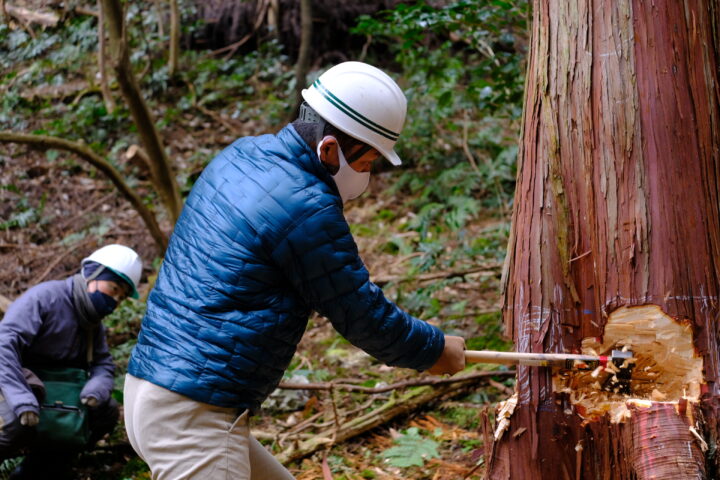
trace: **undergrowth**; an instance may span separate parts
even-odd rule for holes
[[[365,59],[386,68],[399,81],[409,100],[407,123],[397,147],[405,166],[392,174],[392,185],[378,196],[384,205],[352,230],[356,237],[384,238],[379,252],[404,261],[402,284],[391,281],[386,293],[412,314],[435,323],[450,333],[466,335],[468,348],[505,350],[510,346],[502,337],[500,314],[494,301],[489,311],[475,303],[499,296],[499,273],[454,276],[423,282],[419,280],[424,273],[465,270],[485,264],[490,272],[504,259],[516,171],[516,139],[521,110],[527,1],[456,1],[437,9],[422,2],[398,5],[396,9],[360,19],[352,32],[364,35],[389,56]],[[218,118],[258,134],[276,130],[292,106],[294,68],[278,42],[264,42],[260,49],[242,57],[216,58],[203,51],[182,51],[179,75],[169,78],[166,65],[166,35],[159,35],[154,2],[126,2],[131,60],[147,101],[172,152],[177,154],[179,142],[192,142],[193,153],[174,157],[183,194],[188,193],[196,176],[223,145],[224,137],[208,142],[206,132],[218,130]],[[140,140],[113,81],[117,109],[108,111],[98,85],[96,53],[96,17],[71,15],[56,27],[34,30],[34,35],[0,22],[0,129],[52,135],[85,143],[120,170],[130,185],[148,184],[141,168],[123,159],[125,150]],[[47,207],[52,198],[27,196],[11,177],[2,177],[0,196],[9,207],[1,210],[0,233],[27,228],[41,229],[54,219]],[[122,381],[145,307],[143,301],[127,301],[106,322],[113,356],[118,366],[114,398],[122,402]],[[311,381],[327,381],[340,372],[359,373],[351,368],[336,368],[349,360],[341,352],[352,348],[337,336],[324,346],[323,358],[313,362],[295,358],[287,376],[303,375]],[[409,428],[383,456],[397,467],[433,458],[433,432]],[[98,175],[92,168],[71,156],[46,152],[47,162],[73,174]],[[101,242],[108,229],[101,219],[81,231],[69,232],[60,241],[72,246],[90,234]],[[445,418],[476,430],[477,420],[464,406],[445,410]],[[133,459],[124,469],[121,478],[147,478],[142,462]],[[358,371],[369,376],[368,387],[385,381],[373,363]],[[330,458],[331,471],[344,475],[348,463],[339,455]],[[4,168],[26,151],[0,151],[0,165]],[[147,205],[159,202],[151,188],[144,189]],[[493,399],[479,393],[466,401],[483,403]],[[6,461],[0,467],[0,480],[14,466]],[[352,59],[361,58],[362,52],[347,52]],[[371,469],[360,474],[362,478],[373,478]],[[462,448],[476,448],[470,440]]]

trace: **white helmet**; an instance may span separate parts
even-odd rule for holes
[[[407,101],[402,91],[395,81],[382,71],[368,64],[353,61],[339,64],[326,71],[309,88],[302,90],[302,95],[306,102],[326,121],[345,133],[375,148],[389,161],[394,165],[401,165],[401,160],[393,149],[404,124],[407,107]]]
[[[109,269],[122,278],[131,286],[132,290],[131,296],[138,299],[137,287],[140,281],[142,270],[142,263],[138,254],[132,248],[117,244],[112,244],[103,247],[95,251],[81,262],[81,266],[90,261],[98,263]]]

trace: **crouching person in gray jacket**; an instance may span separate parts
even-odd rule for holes
[[[30,288],[11,305],[0,325],[0,461],[22,454],[26,458],[10,477],[14,479],[63,478],[69,474],[69,467],[79,451],[91,447],[101,438],[115,428],[119,417],[118,404],[112,398],[114,364],[105,339],[105,330],[101,322],[127,296],[137,297],[136,287],[140,279],[142,266],[139,256],[130,248],[120,245],[108,245],[96,251],[82,261],[81,272],[64,280],[47,281]]]

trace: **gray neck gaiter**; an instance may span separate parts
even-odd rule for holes
[[[73,298],[78,322],[81,328],[86,330],[95,328],[99,324],[101,319],[94,307],[87,291],[87,281],[81,274],[77,274],[72,277],[73,281]]]

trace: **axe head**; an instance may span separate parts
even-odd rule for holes
[[[630,383],[632,376],[632,371],[635,365],[635,361],[631,351],[612,350],[611,354],[608,360],[610,360],[614,366],[616,371],[607,377],[603,384],[603,389],[623,394],[631,394]]]

